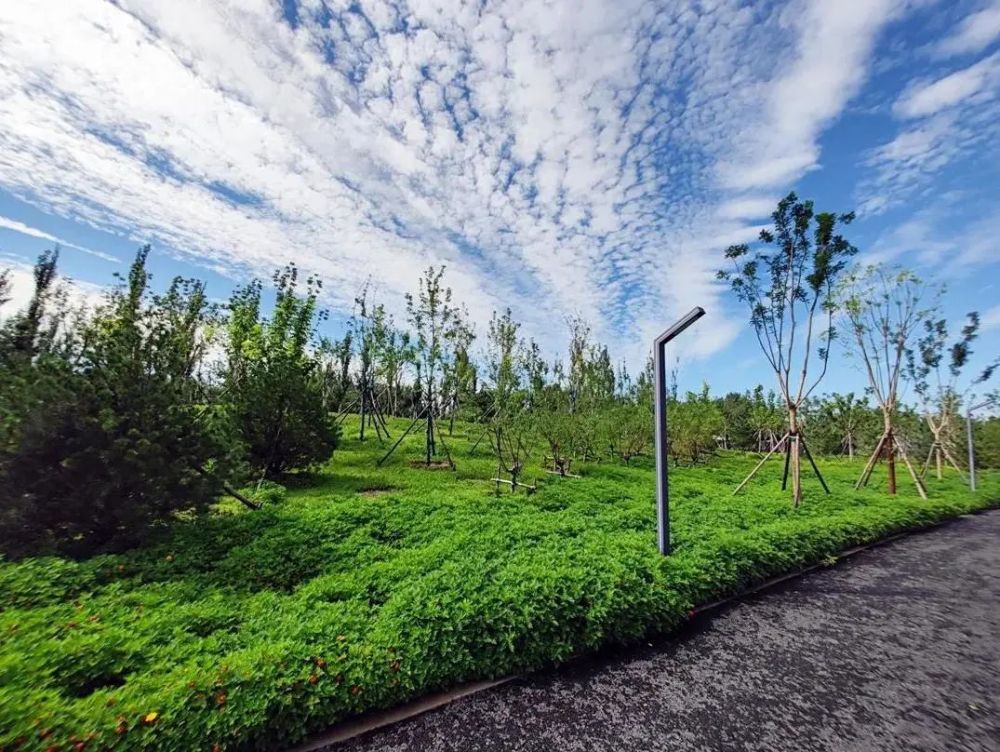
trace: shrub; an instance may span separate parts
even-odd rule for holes
[[[215,514],[177,525],[156,545],[79,562],[47,557],[0,564],[0,748],[28,752],[70,748],[94,733],[86,748],[175,752],[288,748],[305,734],[357,713],[460,682],[520,672],[558,662],[609,643],[625,643],[676,627],[694,606],[740,590],[777,573],[822,561],[846,547],[987,505],[1000,491],[997,474],[984,470],[980,496],[971,494],[956,475],[943,480],[942,494],[925,502],[909,492],[890,500],[876,491],[853,491],[854,469],[845,462],[825,463],[832,495],[796,509],[781,500],[773,483],[750,484],[747,500],[732,501],[731,487],[756,460],[726,454],[670,477],[674,555],[662,558],[654,547],[653,474],[648,466],[605,463],[588,468],[588,479],[555,479],[530,496],[489,496],[489,487],[461,474],[483,477],[493,465],[492,457],[467,456],[460,473],[426,473],[403,462],[377,471],[378,444],[351,442],[342,470],[357,482],[340,486],[341,474],[312,487],[291,489],[285,502],[256,512]],[[397,490],[386,496],[358,495],[352,490],[390,479]],[[477,432],[455,446],[464,454]],[[408,448],[419,448],[422,437],[411,437]]]
[[[35,295],[28,311],[5,324],[0,373],[0,543],[10,556],[49,547],[76,555],[138,542],[150,527],[182,510],[205,510],[238,467],[239,449],[226,414],[202,403],[196,371],[207,345],[203,334],[213,315],[201,284],[176,278],[162,295],[149,294],[145,247],[138,253],[128,275],[89,320],[68,325],[58,310],[47,313],[55,270],[55,254],[40,259]]]
[[[305,295],[298,295],[298,270],[292,265],[274,276],[277,297],[271,319],[264,319],[261,314],[261,283],[256,280],[235,292],[231,300],[228,327],[228,364],[225,387],[252,466],[266,478],[276,478],[291,470],[306,468],[329,459],[338,443],[340,430],[325,408],[323,372],[314,347],[316,321],[324,316],[317,312],[317,299],[321,284],[314,278],[307,279]]]

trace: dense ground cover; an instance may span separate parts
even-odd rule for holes
[[[777,462],[737,498],[730,493],[754,459],[734,453],[672,474],[673,557],[661,558],[655,549],[652,472],[647,460],[583,466],[584,479],[546,477],[536,495],[492,495],[493,461],[485,447],[468,456],[479,429],[459,424],[453,442],[458,472],[410,467],[421,440],[415,436],[380,470],[374,464],[383,449],[375,442],[346,441],[328,470],[300,479],[284,500],[254,512],[225,503],[210,517],[180,522],[142,549],[78,562],[47,557],[0,565],[0,743],[3,750],[91,749],[216,750],[281,749],[308,732],[365,709],[393,704],[434,688],[538,667],[611,642],[627,641],[678,625],[693,606],[732,592],[769,575],[821,560],[844,547],[985,506],[1000,497],[1000,474],[985,473],[975,497],[954,477],[931,481],[929,502],[908,493],[889,499],[878,486],[857,493],[851,488],[861,464],[835,459],[821,463],[834,493],[826,497],[811,476],[805,476],[806,503],[796,510],[779,488]]]

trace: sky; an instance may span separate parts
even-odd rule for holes
[[[675,344],[682,390],[707,380],[718,393],[773,379],[746,323],[746,314],[714,277],[728,244],[754,240],[779,198],[794,189],[822,210],[858,212],[848,236],[861,251],[859,260],[898,263],[948,285],[944,312],[956,323],[969,310],[981,311],[984,323],[973,367],[1000,351],[1000,0],[799,0],[791,2],[556,0],[519,2],[262,0],[37,0],[0,3],[0,267],[11,267],[22,299],[31,262],[42,250],[60,244],[62,267],[86,301],[124,270],[139,244],[152,243],[151,267],[159,284],[176,275],[206,278],[211,296],[223,300],[234,287],[291,261],[322,278],[334,336],[366,281],[402,322],[405,298],[426,266],[444,264],[457,301],[464,302],[481,338],[492,311],[508,307],[552,357],[565,350],[568,316],[582,316],[615,356],[638,368],[656,335],[695,304],[709,312]],[[820,391],[862,391],[864,376],[841,348]]]

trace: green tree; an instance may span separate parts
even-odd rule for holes
[[[415,350],[411,342],[410,333],[397,330],[390,316],[376,343],[376,375],[385,385],[389,413],[395,415],[400,414],[400,401],[403,388],[403,378],[407,367],[414,362]]]
[[[437,450],[435,420],[438,415],[441,400],[440,383],[444,370],[451,362],[448,339],[456,319],[457,311],[452,304],[452,291],[442,283],[445,266],[436,269],[432,266],[427,269],[419,281],[418,295],[407,294],[406,302],[409,321],[416,335],[416,350],[417,380],[420,393],[421,412],[426,422],[425,443],[425,464],[429,467]]]
[[[523,388],[524,380],[523,367],[526,361],[523,342],[519,338],[519,324],[514,320],[508,308],[501,317],[494,312],[488,328],[486,369],[488,384],[493,396],[488,429],[491,447],[498,462],[498,489],[500,473],[505,472],[510,476],[511,490],[516,490],[526,462],[531,442],[533,423],[527,395]]]
[[[840,304],[849,322],[852,334],[850,350],[864,366],[870,389],[878,404],[883,419],[883,431],[858,481],[857,486],[866,484],[879,457],[884,456],[887,469],[889,494],[896,494],[896,455],[902,457],[920,494],[925,496],[925,489],[913,469],[905,449],[898,436],[899,388],[910,341],[917,332],[921,323],[927,321],[936,308],[939,290],[928,286],[906,269],[890,269],[875,265],[852,271],[841,283],[839,292]]]
[[[847,454],[850,460],[854,459],[855,451],[859,448],[861,437],[871,417],[870,406],[864,398],[858,398],[851,392],[846,394],[835,393],[827,396],[820,401],[816,410],[816,418],[819,424],[817,433],[829,435],[828,447],[832,445],[835,451]]]
[[[0,308],[11,300],[11,290],[10,273],[9,269],[0,270]]]
[[[350,368],[353,357],[353,337],[351,332],[347,331],[343,338],[335,341],[325,338],[320,339],[319,350],[320,367],[324,405],[328,412],[339,412],[343,406],[351,385]]]
[[[717,438],[722,432],[724,424],[721,410],[717,402],[710,397],[707,382],[699,393],[688,392],[684,401],[672,400],[668,408],[670,417],[669,451],[676,459],[684,458],[696,464],[717,447]]]
[[[477,368],[471,356],[471,348],[475,338],[475,329],[469,320],[468,311],[463,308],[457,310],[452,325],[446,335],[451,355],[446,361],[442,381],[442,391],[445,396],[449,420],[449,435],[453,434],[456,415],[467,399],[471,400],[475,392],[477,381]]]
[[[304,294],[300,294],[298,270],[293,264],[275,274],[276,301],[270,318],[263,317],[261,309],[262,284],[257,279],[234,292],[229,305],[226,388],[236,422],[247,448],[250,463],[264,478],[276,478],[292,470],[307,468],[328,460],[338,444],[339,429],[325,407],[321,367],[313,345],[316,323],[324,315],[317,310],[320,282],[312,277],[306,280]]]
[[[355,309],[350,321],[350,332],[357,351],[356,387],[358,395],[357,405],[360,417],[359,440],[364,441],[366,427],[374,428],[379,439],[389,435],[388,428],[384,423],[377,385],[378,360],[382,346],[388,336],[389,318],[382,304],[371,304],[369,297],[369,289],[367,284],[355,301]]]
[[[932,442],[921,475],[925,475],[931,464],[935,465],[938,479],[942,478],[942,468],[947,460],[957,471],[963,472],[954,458],[954,448],[959,439],[961,423],[960,408],[974,390],[989,381],[1000,364],[1000,358],[989,363],[980,373],[963,385],[963,373],[972,354],[972,344],[978,336],[980,321],[978,312],[969,312],[958,337],[950,344],[946,319],[924,320],[924,335],[920,338],[916,352],[908,350],[907,373],[922,404],[927,425],[932,435]]]
[[[736,298],[748,306],[751,324],[761,349],[774,373],[786,407],[793,503],[797,506],[801,501],[801,445],[799,412],[804,402],[820,383],[826,372],[834,333],[833,318],[833,290],[838,278],[857,249],[838,232],[838,226],[853,222],[854,214],[815,213],[812,201],[800,201],[793,192],[780,201],[773,215],[773,229],[760,231],[760,242],[753,249],[748,244],[732,245],[724,252],[732,267],[718,271],[719,278],[728,281]],[[816,342],[820,373],[810,378],[813,351]]]

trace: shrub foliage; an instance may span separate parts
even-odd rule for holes
[[[162,295],[150,295],[146,261],[148,249],[141,249],[125,277],[87,321],[70,329],[55,286],[56,254],[43,256],[36,271],[36,289],[28,309],[3,326],[0,379],[0,538],[11,555],[46,547],[81,554],[107,547],[137,542],[151,525],[181,510],[204,510],[221,493],[221,483],[233,476],[239,464],[238,442],[225,416],[202,404],[195,372],[206,346],[205,331],[215,315],[200,283],[176,278]]]

